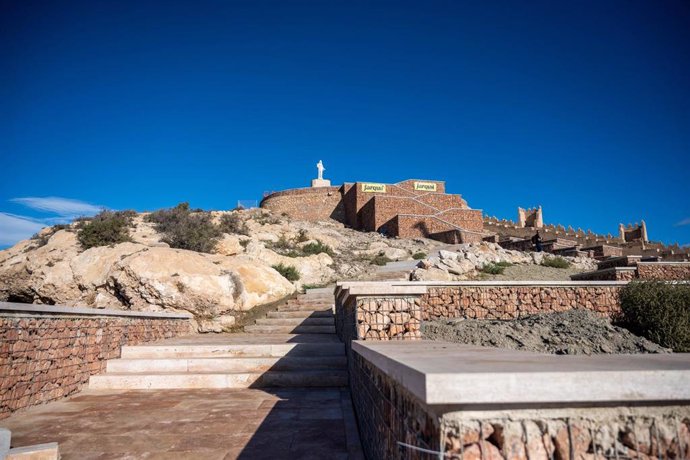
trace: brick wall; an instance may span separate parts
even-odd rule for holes
[[[103,372],[108,359],[120,357],[120,347],[192,333],[188,319],[172,319],[137,317],[96,316],[37,315],[33,316],[0,316],[0,419],[7,417],[16,410],[62,398],[78,391],[88,383],[89,376]]]
[[[260,207],[268,209],[279,214],[285,213],[292,218],[300,220],[313,221],[321,221],[332,219],[342,222],[345,222],[345,211],[339,187],[320,187],[316,188],[308,188],[288,190],[274,193],[263,199]]]

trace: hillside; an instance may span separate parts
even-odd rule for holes
[[[365,279],[375,268],[374,262],[411,259],[413,254],[428,251],[441,246],[438,242],[423,239],[405,240],[388,239],[376,233],[364,233],[349,229],[334,221],[317,223],[296,221],[261,209],[225,212],[201,212],[179,207],[153,214],[156,220],[149,215],[130,212],[108,213],[62,226],[46,228],[32,238],[0,252],[0,301],[69,305],[149,311],[188,311],[194,315],[199,331],[222,331],[235,323],[234,313],[279,300],[306,286],[323,285],[338,279]]]

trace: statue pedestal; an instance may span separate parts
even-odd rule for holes
[[[332,185],[331,184],[330,180],[324,179],[313,179],[311,182],[311,187],[315,188],[318,187],[329,187]]]

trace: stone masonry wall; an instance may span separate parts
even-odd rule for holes
[[[421,321],[450,318],[494,319],[507,320],[516,319],[533,314],[565,311],[573,309],[585,309],[597,312],[603,316],[613,317],[620,312],[619,293],[622,286],[509,286],[470,286],[430,286],[426,294],[419,296],[396,296],[376,295],[348,298],[344,305],[340,301],[336,302],[336,330],[341,340],[347,344],[352,340],[415,340],[421,338]]]
[[[340,187],[319,187],[317,188],[308,188],[288,190],[274,193],[266,197],[261,203],[261,207],[277,213],[285,213],[293,219],[311,221],[322,221],[330,219],[334,219],[341,222],[345,222],[345,214]]]
[[[103,372],[108,359],[120,357],[120,347],[191,333],[190,324],[187,319],[163,319],[134,317],[46,316],[16,316],[0,317],[0,419],[7,417],[16,410],[62,398],[76,392],[88,382],[89,376]]]
[[[452,287],[431,287],[421,299],[422,320],[449,318],[499,319],[504,320],[516,319],[532,314],[565,311],[572,309],[587,309],[609,317],[620,313],[619,296],[620,286],[585,286],[579,287],[559,286],[454,286]]]
[[[441,444],[441,432],[438,418],[427,412],[421,402],[393,380],[354,351],[349,360],[350,385],[353,403],[357,417],[361,443],[367,459],[390,459],[419,460],[434,459],[439,457],[399,445],[398,442],[433,451],[438,451]]]
[[[643,279],[670,280],[690,280],[690,263],[673,263],[669,264],[659,263],[638,263],[637,270],[638,278]]]
[[[690,458],[690,408],[685,406],[634,408],[625,407],[574,409],[511,410],[509,418],[504,413],[475,418],[471,415],[459,413],[443,415],[441,426],[445,458],[456,459],[532,460],[537,459],[556,459],[560,460],[581,459],[682,459]]]
[[[453,412],[444,407],[431,407],[421,402],[398,383],[356,352],[349,359],[349,367],[352,397],[359,424],[361,442],[367,458],[378,459],[436,459],[440,457],[458,460],[529,460],[542,459],[573,460],[605,458],[670,459],[690,459],[690,406],[661,406],[637,407],[511,409],[509,416],[502,410],[472,410]]]

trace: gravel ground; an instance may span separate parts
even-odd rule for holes
[[[610,321],[586,310],[570,310],[572,311],[536,315],[513,321],[483,320],[442,320],[423,322],[422,327],[423,338],[429,340],[439,340],[460,343],[554,354],[583,355],[598,354],[664,353],[671,351],[644,338],[636,336],[628,330],[612,325]]]
[[[536,280],[548,281],[550,280],[557,281],[570,281],[570,275],[581,272],[584,270],[573,268],[562,269],[537,265],[513,265],[506,268],[503,274],[498,275],[480,274],[482,280],[523,280],[527,281]]]

